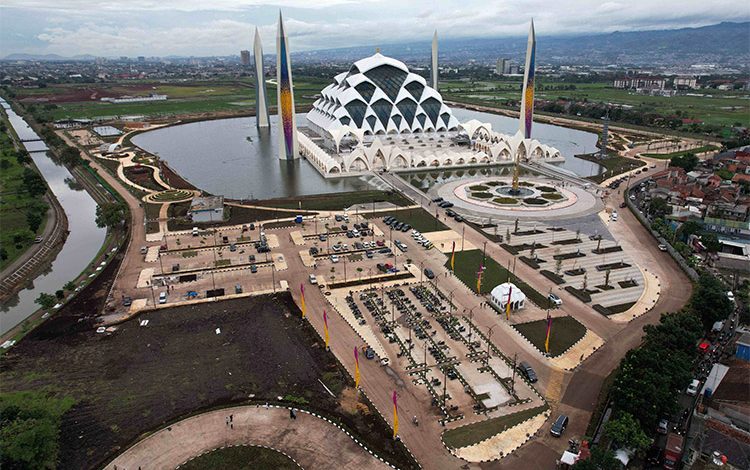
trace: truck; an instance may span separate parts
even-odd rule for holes
[[[677,469],[681,460],[683,452],[683,443],[684,439],[681,435],[673,433],[668,433],[664,456],[664,461],[663,468],[669,470]]]

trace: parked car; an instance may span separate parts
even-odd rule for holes
[[[457,214],[456,214],[454,218],[455,221],[458,222],[463,222],[464,220],[465,219],[461,216]]]
[[[159,295],[159,304],[165,304],[167,300],[167,296],[166,292],[161,292]]]
[[[338,263],[339,261],[339,257],[336,255],[331,255],[330,258],[331,262],[334,263]]]
[[[313,285],[317,284],[317,279],[315,275],[314,274],[310,274],[309,276],[309,280],[310,284],[314,284]]]
[[[561,437],[565,430],[569,422],[569,418],[565,415],[560,415],[555,421],[550,429],[550,434],[556,437]]]
[[[658,424],[657,428],[657,432],[665,435],[668,433],[668,429],[669,423],[667,419],[661,419]]]
[[[562,305],[562,301],[556,294],[550,293],[548,296],[548,300],[553,304],[556,306],[558,306]]]
[[[132,305],[132,298],[128,296],[125,296],[123,299],[123,306],[128,307]]]
[[[431,269],[427,268],[425,268],[424,271],[424,275],[430,280],[435,278],[435,274],[434,273]]]
[[[444,199],[441,197],[437,197],[432,200],[432,202],[437,203],[439,203],[443,201]]]
[[[700,381],[697,379],[693,379],[686,391],[687,395],[695,396],[698,392],[698,390],[700,386]]]
[[[658,247],[659,250],[662,251],[667,251],[667,245],[663,244],[659,244]]]
[[[529,364],[524,361],[521,361],[518,366],[518,370],[530,381],[528,382],[534,383],[538,380],[537,376],[533,368]]]
[[[235,287],[235,293],[237,294],[241,294],[243,291],[242,286],[240,284],[236,284]]]
[[[257,273],[257,266],[254,264],[253,263],[250,267],[251,273]]]

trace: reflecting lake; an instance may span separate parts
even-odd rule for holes
[[[237,199],[259,199],[371,189],[381,181],[371,176],[340,178],[323,178],[314,167],[305,160],[281,161],[277,155],[276,116],[272,114],[270,131],[259,132],[255,125],[255,117],[210,120],[167,127],[139,134],[131,139],[134,144],[166,161],[174,170],[197,187],[210,193]],[[597,134],[550,125],[534,123],[534,137],[544,143],[558,148],[567,159],[559,165],[581,176],[588,176],[599,173],[600,165],[573,157],[572,155],[595,151]],[[517,119],[454,107],[454,115],[463,122],[473,119],[492,123],[494,130],[511,134],[517,130]],[[297,117],[298,126],[306,125],[306,116],[302,114]]]

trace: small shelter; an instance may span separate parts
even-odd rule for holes
[[[511,311],[519,310],[524,308],[526,297],[524,293],[516,286],[510,282],[506,282],[493,288],[490,295],[490,303],[496,308],[501,311],[505,311],[509,301],[511,306]]]

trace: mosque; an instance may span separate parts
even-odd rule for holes
[[[437,32],[433,39],[430,84],[400,61],[377,52],[373,55],[355,62],[348,70],[335,76],[332,83],[325,87],[307,115],[307,125],[297,128],[294,110],[293,91],[288,41],[280,15],[277,38],[277,89],[280,116],[278,134],[281,159],[305,158],[325,177],[353,176],[375,171],[403,170],[417,168],[446,168],[509,163],[518,167],[520,163],[530,161],[558,162],[565,159],[558,150],[530,137],[533,118],[535,36],[532,22],[529,34],[518,131],[513,136],[493,131],[491,124],[473,120],[461,124],[438,92]],[[264,87],[255,87],[258,91],[258,126],[270,126]],[[256,29],[255,57],[259,83],[262,79],[262,54]]]

